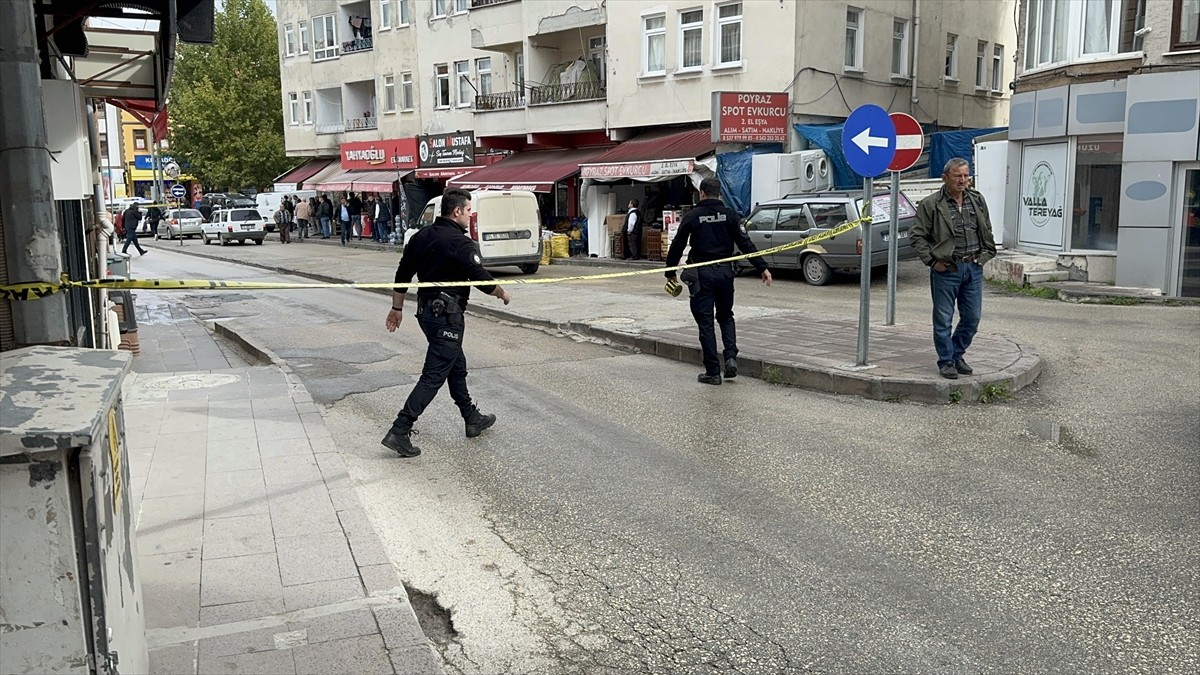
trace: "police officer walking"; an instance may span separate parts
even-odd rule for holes
[[[462,347],[465,325],[464,314],[471,286],[418,289],[417,320],[428,342],[423,371],[419,380],[381,443],[405,458],[420,455],[420,449],[412,444],[413,425],[447,380],[451,397],[460,410],[465,422],[465,433],[468,438],[476,437],[496,422],[495,414],[482,414],[472,402],[466,383],[467,367]],[[492,281],[493,277],[481,266],[481,258],[474,242],[464,235],[468,228],[472,212],[471,193],[458,189],[448,189],[442,197],[440,215],[431,226],[421,229],[405,247],[396,272],[392,306],[384,323],[388,331],[394,333],[402,321],[406,286],[416,274],[420,282]],[[511,297],[500,285],[479,286],[480,290],[509,304]]]
[[[689,288],[691,312],[698,326],[705,370],[697,379],[700,383],[718,385],[722,383],[722,362],[724,367],[724,378],[734,378],[737,374],[737,345],[733,310],[735,269],[732,263],[722,263],[684,270],[680,277]],[[699,186],[700,201],[696,207],[684,215],[669,250],[666,262],[668,268],[678,265],[685,247],[691,244],[687,263],[701,263],[732,257],[735,244],[744,255],[757,251],[740,222],[740,216],[720,200],[720,184],[716,178],[705,178]],[[753,257],[748,260],[760,274],[764,284],[771,286],[772,277],[762,257]],[[716,322],[720,327],[723,345],[723,359],[718,359],[714,326],[714,308]],[[664,274],[671,281],[677,276],[673,270]]]

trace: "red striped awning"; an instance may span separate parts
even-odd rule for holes
[[[540,150],[522,152],[467,175],[448,180],[447,186],[471,190],[525,190],[543,193],[553,192],[554,184],[579,172],[579,165],[604,154],[609,148],[591,148],[585,149]]]
[[[272,182],[277,184],[294,185],[297,187],[289,189],[299,189],[302,182],[310,178],[325,168],[330,164],[338,161],[337,158],[327,158],[317,158],[311,159],[293,168],[281,175],[275,178]]]

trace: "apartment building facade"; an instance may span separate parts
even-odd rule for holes
[[[1014,1],[972,0],[958,3],[885,0],[779,2],[712,0],[623,1],[583,0],[300,0],[280,4],[278,14],[286,146],[290,155],[341,157],[342,170],[352,170],[344,149],[379,151],[374,159],[418,179],[423,178],[423,140],[442,133],[472,138],[479,158],[490,152],[524,152],[524,166],[513,157],[469,178],[464,171],[446,182],[470,187],[531,186],[547,195],[555,213],[584,214],[591,185],[606,186],[606,207],[647,193],[646,185],[674,186],[660,201],[685,205],[689,183],[716,170],[715,153],[746,146],[714,142],[710,132],[714,91],[787,94],[782,148],[804,150],[808,142],[792,125],[839,123],[858,105],[874,103],[944,129],[997,127],[1006,124],[1015,45]],[[319,183],[337,169],[332,166],[309,182]]]
[[[1082,3],[1057,0],[1021,0],[1019,10],[1020,53],[1011,111],[1007,213],[1018,213],[1002,234],[1008,247],[1058,256],[1060,265],[1082,271],[1092,280],[1159,289],[1169,295],[1200,297],[1200,0],[1096,0]]]

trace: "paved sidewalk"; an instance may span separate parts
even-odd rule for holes
[[[986,330],[978,334],[968,356],[976,374],[954,380],[941,379],[936,370],[936,357],[928,324],[885,326],[877,321],[870,326],[869,366],[857,368],[857,316],[832,316],[774,306],[754,306],[740,300],[737,305],[740,374],[805,388],[876,399],[930,402],[973,401],[990,391],[1014,392],[1034,382],[1041,372],[1042,361],[1032,346]],[[652,272],[646,276],[622,279],[615,287],[596,283],[573,283],[568,294],[555,284],[519,285],[520,301],[504,307],[485,298],[471,303],[470,312],[534,327],[573,333],[696,365],[699,373],[701,360],[696,331],[685,296],[671,301],[662,293],[662,276]],[[399,246],[355,241],[344,247],[333,240],[310,239],[302,246],[279,246],[269,239],[266,247],[209,247],[192,245],[172,250],[185,254],[229,261],[321,281],[338,282],[386,282],[393,278],[400,251]],[[555,265],[538,271],[537,277],[601,273],[586,268]],[[610,270],[656,270],[662,263],[609,261]],[[519,283],[525,277],[500,274],[501,283]]]
[[[142,584],[152,672],[171,675],[187,673],[398,673],[420,675],[441,672],[441,662],[422,632],[405,591],[362,508],[338,450],[304,385],[275,366],[250,363],[251,357],[217,340],[185,311],[163,300],[164,294],[139,292],[136,302],[141,351],[125,384],[125,413]]]

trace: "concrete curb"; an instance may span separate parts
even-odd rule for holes
[[[939,404],[978,401],[986,394],[1002,398],[1032,384],[1041,373],[1042,361],[1033,349],[1005,336],[997,336],[1015,345],[1021,354],[1018,359],[1000,371],[986,375],[966,376],[956,380],[873,375],[870,370],[852,371],[838,365],[804,363],[739,356],[739,375],[831,394],[851,395],[874,400]],[[698,365],[702,362],[699,344],[686,344],[598,327],[582,322],[562,322],[523,315],[509,310],[473,304],[467,309],[469,314],[529,327],[570,333],[658,357]],[[211,253],[181,250],[180,253],[220,260],[329,283],[351,283],[351,280],[338,278],[249,261],[228,259]],[[281,360],[268,350],[251,345],[247,350],[282,366]],[[248,344],[230,327],[222,325],[217,330],[239,344]],[[386,295],[391,292],[387,289],[359,289]]]

